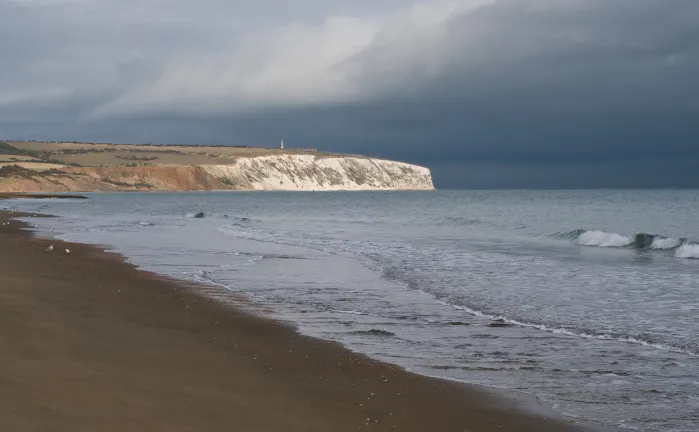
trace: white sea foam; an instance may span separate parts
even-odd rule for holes
[[[588,339],[607,340],[636,344],[646,347],[649,347],[664,351],[687,354],[693,357],[699,357],[699,353],[693,351],[670,346],[663,344],[650,342],[633,336],[605,334],[605,333],[596,334],[583,331],[578,331],[562,327],[551,327],[544,324],[540,324],[520,321],[508,318],[502,315],[497,315],[485,313],[465,306],[451,304],[454,309],[461,310],[478,317],[487,318],[491,320],[500,320],[508,324],[535,329],[555,334],[562,334],[574,337],[580,337]],[[444,302],[445,305],[449,305],[449,303]]]
[[[693,259],[699,259],[699,244],[693,243],[688,243],[679,247],[674,255],[678,258]]]
[[[577,240],[577,244],[584,246],[607,247],[621,247],[628,246],[633,243],[634,239],[614,233],[610,233],[601,231],[586,231],[579,236]]]
[[[335,309],[331,311],[334,312],[343,314],[356,315],[367,315],[366,313],[358,311],[348,310],[341,310]]]
[[[674,249],[678,247],[682,244],[682,240],[680,239],[668,237],[656,237],[652,242],[650,248],[652,249],[665,250]]]

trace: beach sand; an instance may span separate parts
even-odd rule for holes
[[[553,420],[516,410],[512,402],[485,393],[475,387],[415,375],[353,353],[338,345],[299,335],[286,325],[239,310],[198,295],[191,286],[140,271],[117,256],[95,247],[38,239],[20,228],[22,223],[8,220],[8,212],[0,212],[0,427],[0,431],[356,431],[501,431],[578,431],[570,422]]]

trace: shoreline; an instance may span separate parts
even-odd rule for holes
[[[202,296],[189,284],[139,270],[116,255],[96,246],[41,239],[24,230],[29,225],[16,221],[0,226],[0,311],[0,328],[6,329],[0,349],[0,380],[9,391],[0,393],[0,425],[15,430],[32,430],[54,425],[58,431],[90,426],[104,431],[147,427],[152,430],[214,430],[234,426],[249,430],[373,430],[572,431],[586,430],[570,421],[546,418],[516,406],[517,401],[486,392],[471,385],[417,375],[347,350],[338,344],[300,335],[290,326]],[[0,210],[0,222],[24,215]]]
[[[48,193],[15,192],[0,192],[0,200],[7,199],[88,199],[88,197],[81,195],[68,194]]]

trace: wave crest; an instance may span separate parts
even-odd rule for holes
[[[622,247],[631,245],[634,239],[614,233],[609,233],[601,231],[586,231],[577,238],[576,243],[585,246],[608,247]]]
[[[556,233],[552,237],[560,239],[572,240],[577,244],[582,246],[612,248],[620,248],[629,247],[646,250],[677,250],[675,256],[679,258],[699,258],[699,244],[690,242],[683,238],[668,237],[659,235],[643,233],[639,233],[632,236],[625,236],[620,234],[597,230],[590,230],[578,229],[570,231]]]
[[[683,242],[683,239],[656,237],[652,242],[651,247],[652,249],[667,250],[675,249],[681,246]]]
[[[686,243],[679,247],[674,255],[679,258],[692,259],[699,259],[699,244],[693,243]]]

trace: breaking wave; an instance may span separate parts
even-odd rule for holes
[[[679,247],[676,252],[675,256],[679,258],[692,259],[699,259],[699,244],[693,243],[686,243]]]
[[[669,250],[678,248],[683,244],[684,240],[675,238],[656,237],[651,244],[651,249]]]
[[[679,258],[699,258],[699,244],[687,240],[683,238],[668,237],[654,234],[640,233],[630,236],[625,236],[620,234],[596,230],[589,230],[580,229],[571,231],[557,233],[553,235],[554,238],[571,240],[581,246],[612,248],[633,248],[645,250],[676,250],[675,256]]]
[[[586,231],[579,236],[576,241],[577,244],[585,246],[610,247],[622,247],[631,245],[634,241],[634,238],[624,236],[614,233],[609,233],[601,231]]]

